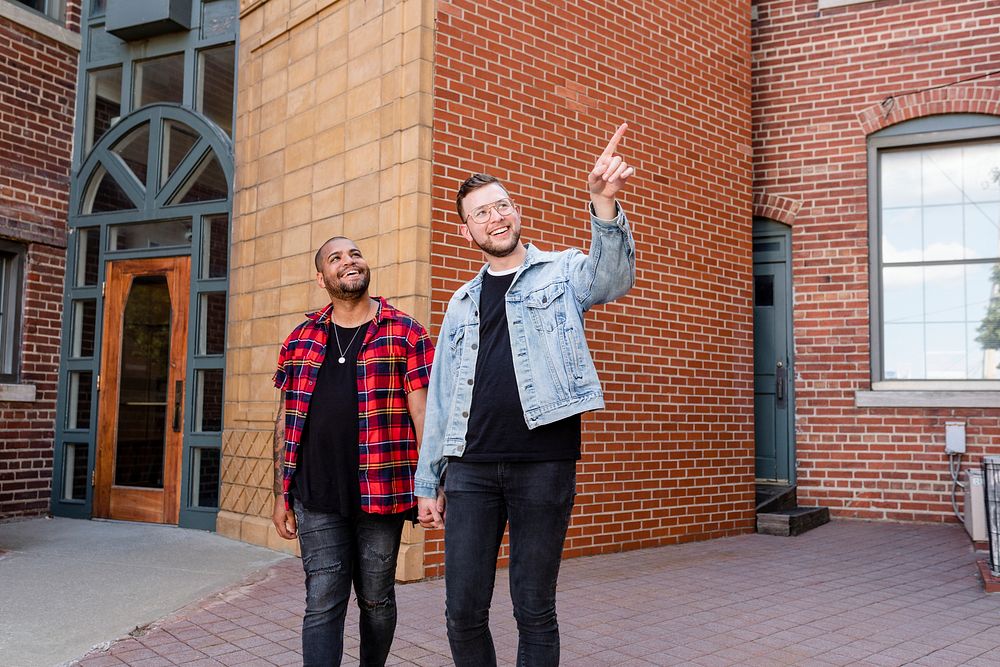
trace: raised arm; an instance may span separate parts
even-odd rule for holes
[[[621,156],[615,154],[619,144],[628,128],[627,123],[622,123],[617,129],[602,153],[597,160],[594,167],[588,176],[588,185],[595,214],[603,220],[613,220],[616,216],[616,197],[619,191],[625,186],[627,179],[635,173],[635,169],[626,163]]]
[[[628,127],[624,122],[617,129],[588,175],[588,186],[591,197],[591,217],[592,237],[590,247],[586,253],[575,253],[568,261],[572,264],[571,274],[576,296],[584,310],[601,303],[606,303],[624,295],[635,284],[635,243],[623,209],[617,202],[616,197],[636,170],[615,153]]]

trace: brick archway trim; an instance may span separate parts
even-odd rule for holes
[[[907,120],[927,116],[950,113],[978,113],[1000,116],[1000,87],[982,84],[970,86],[957,86],[886,98],[883,102],[867,107],[859,113],[858,118],[866,135]]]
[[[799,201],[776,195],[772,195],[762,192],[754,192],[753,197],[752,208],[754,217],[761,217],[770,219],[788,226],[792,226],[794,220],[803,203]]]

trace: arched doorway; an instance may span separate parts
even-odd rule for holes
[[[233,175],[232,142],[225,133],[199,113],[175,104],[157,104],[144,107],[118,121],[95,145],[74,176],[69,220],[71,231],[64,310],[64,349],[58,411],[53,508],[60,514],[158,522],[213,529],[218,505],[228,273],[229,231]]]

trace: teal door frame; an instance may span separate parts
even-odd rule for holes
[[[792,315],[791,230],[783,224],[767,219],[755,219],[753,225],[754,327],[754,408],[755,430],[755,477],[759,483],[795,484],[795,430],[794,353]]]
[[[63,312],[65,316],[58,398],[51,511],[57,515],[88,519],[92,515],[98,427],[102,415],[98,411],[106,270],[109,261],[170,256],[192,256],[192,269],[188,296],[189,327],[184,398],[183,449],[181,474],[179,526],[213,530],[218,509],[193,501],[198,468],[207,451],[212,459],[221,462],[221,427],[207,431],[198,427],[193,418],[199,411],[198,392],[206,377],[224,376],[224,350],[199,350],[199,335],[204,333],[205,298],[228,298],[228,275],[211,275],[201,269],[210,262],[209,252],[222,252],[228,262],[234,169],[233,148],[230,138],[203,115],[177,104],[148,105],[124,117],[98,141],[73,178],[69,219],[70,233]],[[109,241],[113,231],[178,220],[186,222],[188,231],[179,243],[117,250]],[[216,199],[187,202],[178,200],[189,184],[196,183],[206,164],[216,165],[227,187]],[[115,150],[141,131],[148,140],[147,174],[140,180]],[[109,177],[119,186],[123,204],[119,210],[95,213],[88,210],[95,187]],[[180,126],[194,139],[184,155],[171,169],[162,154],[166,133]],[[75,315],[83,304],[92,304],[93,314],[87,320],[94,341],[86,355],[74,350],[74,332],[81,322]],[[224,218],[225,233],[213,236],[210,221]],[[78,280],[86,268],[87,256],[92,256],[93,276],[85,281]],[[225,245],[219,249],[211,246],[220,238]],[[85,464],[86,481],[78,478]],[[221,387],[217,399],[222,404]]]

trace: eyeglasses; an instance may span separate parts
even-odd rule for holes
[[[467,216],[466,221],[471,220],[478,224],[486,224],[491,218],[494,209],[502,218],[512,214],[516,209],[516,205],[508,199],[502,199],[492,203],[481,206],[475,209]]]

